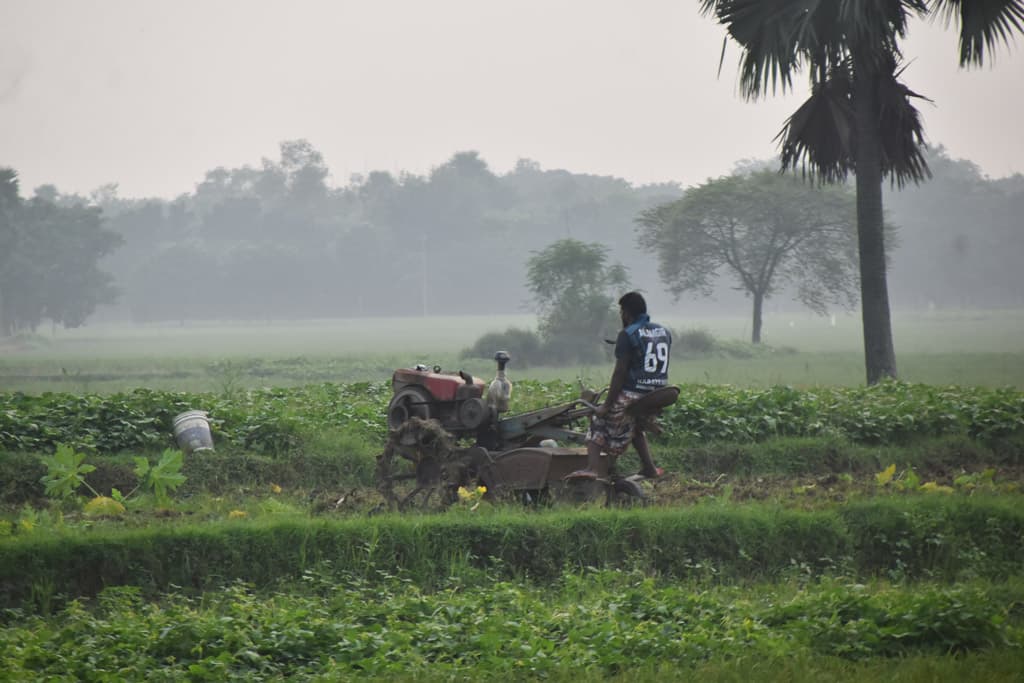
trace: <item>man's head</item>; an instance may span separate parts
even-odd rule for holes
[[[620,311],[620,316],[625,327],[647,312],[647,308],[645,300],[639,292],[631,291],[621,297],[619,301]]]

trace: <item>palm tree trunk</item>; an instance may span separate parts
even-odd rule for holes
[[[857,133],[855,170],[856,174],[857,220],[864,346],[867,384],[874,384],[886,377],[896,378],[896,368],[887,285],[886,262],[883,226],[882,177],[877,93],[871,67],[857,72],[854,83],[856,128]]]
[[[761,344],[763,298],[763,294],[759,292],[755,292],[753,296],[753,314],[752,335],[751,340],[752,344]]]

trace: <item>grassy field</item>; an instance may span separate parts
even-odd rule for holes
[[[14,680],[347,680],[351,677],[406,680],[548,679],[696,680],[804,680],[894,680],[895,671],[911,680],[1015,680],[1022,663],[1024,585],[1019,574],[1023,517],[1011,499],[916,494],[867,500],[832,510],[807,511],[717,502],[675,510],[459,509],[447,515],[381,515],[340,519],[310,518],[296,505],[265,500],[260,515],[225,514],[203,521],[164,515],[143,527],[123,528],[119,522],[51,517],[0,541],[0,582],[12,602],[0,627],[0,667]]]
[[[217,391],[242,387],[305,385],[310,382],[383,381],[395,369],[421,362],[490,377],[494,365],[488,360],[460,359],[459,353],[483,334],[512,327],[530,328],[535,318],[526,315],[244,323],[165,325],[99,325],[32,336],[0,347],[0,390],[40,393],[45,391],[112,392],[141,386],[170,390]],[[671,377],[676,382],[760,386],[789,384],[797,387],[864,384],[861,329],[857,316],[842,316],[832,320],[811,315],[767,315],[764,338],[773,351],[748,358],[675,355]],[[1024,311],[975,312],[896,315],[894,322],[898,366],[903,380],[921,383],[1024,387]],[[742,342],[750,332],[747,318],[686,319],[670,316],[662,320],[677,330],[702,329],[725,341]],[[509,368],[514,377],[543,380],[582,377],[594,384],[604,383],[610,368],[606,365],[516,368],[515,358]]]
[[[674,354],[671,379],[691,386],[663,421],[668,431],[653,442],[655,456],[672,474],[646,486],[651,505],[622,511],[555,502],[551,509],[523,509],[501,498],[475,507],[461,500],[443,514],[382,513],[374,476],[388,386],[352,382],[388,379],[393,369],[423,362],[491,377],[491,360],[460,360],[458,352],[486,332],[531,325],[529,316],[166,326],[96,326],[22,338],[0,348],[0,434],[10,443],[0,462],[0,680],[480,680],[798,680],[1017,681],[1023,670],[1024,621],[1021,394],[970,387],[1024,387],[1024,311],[896,316],[896,343],[902,379],[945,387],[893,383],[867,389],[831,388],[864,384],[858,320],[768,316],[765,349],[740,356]],[[160,499],[151,471],[169,439],[169,416],[200,404],[217,418],[217,453],[186,457],[181,486]],[[518,368],[512,363],[518,410],[563,399],[575,387],[524,381],[584,377],[591,386],[605,383],[611,367]],[[87,482],[103,495],[124,492],[127,509],[108,517],[91,512],[84,497],[44,492],[43,477],[73,479],[77,466],[48,457],[56,442],[81,444]],[[675,330],[704,329],[739,349],[749,329],[745,319],[670,319]],[[97,396],[139,387],[174,391]],[[13,392],[63,391],[79,395],[23,396]],[[302,386],[247,393],[244,388]]]

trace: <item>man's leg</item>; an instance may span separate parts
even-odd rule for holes
[[[598,470],[601,456],[601,446],[593,441],[587,441],[586,445],[587,449],[587,469],[596,474]]]
[[[645,432],[637,425],[634,431],[632,443],[641,461],[641,474],[646,477],[653,478],[658,475],[658,471],[653,462]]]

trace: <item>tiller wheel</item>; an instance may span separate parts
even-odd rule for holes
[[[377,473],[378,489],[390,506],[402,510],[418,507],[422,509],[448,506],[457,499],[457,488],[463,484],[465,466],[455,455],[452,440],[436,420],[411,417],[391,433],[384,451],[377,459]]]

